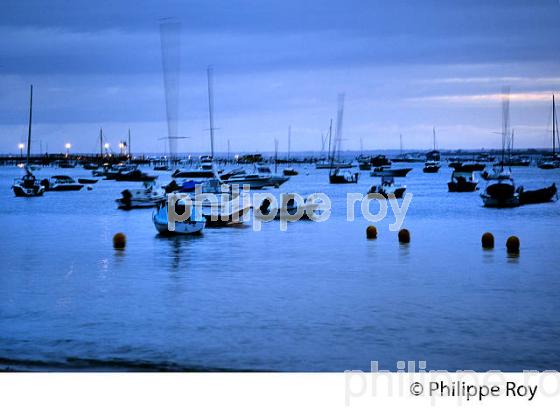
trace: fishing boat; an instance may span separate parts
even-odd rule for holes
[[[299,174],[297,170],[294,169],[296,168],[290,167],[286,168],[284,168],[283,173],[284,176],[295,176]]]
[[[185,222],[175,222],[175,230],[169,230],[168,221],[168,204],[165,199],[157,204],[152,216],[152,220],[157,231],[163,235],[184,235],[201,234],[206,225],[206,218],[202,215],[198,214],[196,207],[192,206],[190,208],[190,215]],[[175,206],[176,215],[183,215],[186,210],[186,204],[184,200],[178,200]]]
[[[166,193],[164,189],[153,183],[145,183],[142,189],[126,189],[121,192],[121,197],[116,200],[119,209],[128,210],[138,208],[151,208],[155,206],[165,198]]]
[[[554,182],[553,184],[547,187],[539,189],[531,190],[526,190],[522,187],[518,188],[519,199],[520,205],[533,204],[544,203],[553,201],[557,199],[557,188]]]
[[[12,187],[12,189],[16,197],[35,197],[42,196],[45,190],[44,186],[41,185],[31,171],[30,166],[31,131],[32,119],[33,86],[32,84],[30,87],[30,105],[28,129],[27,152],[26,156],[25,175],[21,178],[14,180]]]
[[[372,185],[369,190],[367,194],[380,194],[387,198],[392,195],[396,198],[402,198],[406,190],[406,185],[396,184],[394,177],[390,176],[381,176],[381,183],[376,185]]]
[[[475,177],[474,172],[466,172],[454,171],[451,176],[451,179],[448,183],[448,188],[449,192],[472,192],[477,190],[478,181]]]
[[[552,169],[560,168],[560,158],[556,152],[556,143],[558,136],[558,128],[556,111],[555,104],[555,97],[553,94],[552,103],[552,153],[550,156],[544,157],[536,164],[541,169],[549,170]]]
[[[55,175],[51,177],[43,179],[40,183],[44,186],[46,191],[53,191],[57,192],[66,191],[78,191],[82,189],[84,185],[78,182],[69,176],[63,175]]]

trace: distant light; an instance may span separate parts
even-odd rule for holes
[[[104,146],[105,149],[109,149],[110,145],[109,143],[105,143]]]
[[[66,149],[70,149],[71,148],[71,144],[70,143],[66,143],[65,146]]]
[[[24,149],[25,145],[22,143],[21,142],[18,146],[18,148],[21,149],[19,150]]]
[[[122,143],[123,142],[119,143],[119,148],[122,149],[124,148],[124,144]]]

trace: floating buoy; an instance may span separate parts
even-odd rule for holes
[[[409,243],[410,241],[410,232],[406,229],[401,229],[398,233],[398,239],[400,243]]]
[[[508,253],[517,254],[519,253],[520,249],[520,241],[518,237],[514,236],[510,236],[507,240],[506,242],[506,246]]]
[[[115,249],[124,249],[126,246],[126,237],[124,233],[122,233],[118,232],[120,233],[115,234],[113,238],[113,245]]]
[[[485,249],[493,249],[494,247],[494,238],[493,234],[489,232],[485,232],[482,236],[481,239],[482,247]]]
[[[371,225],[367,227],[366,232],[367,239],[376,239],[377,237],[377,230],[375,226]]]

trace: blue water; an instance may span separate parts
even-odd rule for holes
[[[0,167],[0,259],[0,368],[40,370],[225,370],[336,371],[370,368],[370,361],[379,361],[381,369],[396,370],[397,360],[426,360],[428,369],[516,370],[531,369],[560,369],[560,251],[560,203],[540,204],[505,210],[484,209],[478,193],[448,194],[446,184],[451,172],[444,168],[436,175],[422,174],[419,163],[403,182],[414,196],[404,224],[413,234],[410,245],[399,245],[395,233],[387,230],[394,217],[378,223],[379,239],[367,241],[364,232],[369,223],[361,217],[351,223],[346,221],[346,192],[366,192],[375,179],[362,171],[358,185],[328,185],[327,170],[303,169],[280,189],[269,192],[326,192],[333,200],[333,213],[327,223],[303,221],[289,224],[287,232],[280,232],[278,220],[264,225],[261,232],[253,232],[250,223],[240,227],[208,229],[199,237],[162,238],[156,234],[149,210],[117,211],[114,201],[123,189],[140,184],[100,181],[91,191],[46,193],[43,198],[15,198],[10,190],[11,180],[22,173],[18,168]],[[560,170],[544,171],[533,167],[513,169],[517,182],[529,188],[560,181]],[[518,258],[508,257],[504,247],[507,236],[519,235],[522,249]],[[492,251],[482,251],[479,238],[484,231],[494,232],[497,247]],[[125,252],[112,249],[112,235],[122,230],[129,238]],[[65,173],[75,176],[89,176],[89,171],[42,169],[37,176]]]

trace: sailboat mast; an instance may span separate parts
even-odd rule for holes
[[[32,113],[33,93],[33,85],[31,85],[30,88],[30,104],[29,115],[28,134],[27,149],[26,158],[26,162],[27,166],[29,164],[30,154],[31,137],[32,119]]]
[[[436,148],[436,131],[434,126],[433,128],[433,149],[435,152]]]
[[[553,93],[553,114],[552,118],[553,124],[552,134],[553,146],[552,153],[553,157],[555,156],[556,142],[556,132],[557,134],[556,125],[556,116],[555,101],[555,97]]]
[[[214,103],[213,98],[213,70],[211,66],[208,66],[207,71],[208,90],[209,112],[210,133],[211,153],[212,159],[214,155],[214,128],[213,107]]]
[[[128,154],[130,158],[132,158],[131,151],[131,132],[129,128],[128,131]]]
[[[100,142],[100,157],[102,160],[103,156],[103,137],[102,128],[100,128],[100,132],[99,136]]]
[[[276,139],[274,140],[275,144],[275,160],[274,158],[275,166],[275,173],[277,173],[278,150],[278,140]]]
[[[328,148],[328,154],[327,159],[330,159],[331,157],[331,146],[332,128],[332,118],[330,121],[329,131]]]
[[[289,163],[290,156],[291,152],[291,125],[289,125],[288,132],[288,141],[287,158],[287,162]]]
[[[403,151],[403,145],[402,138],[402,134],[399,135],[400,143],[400,153],[402,157]]]

